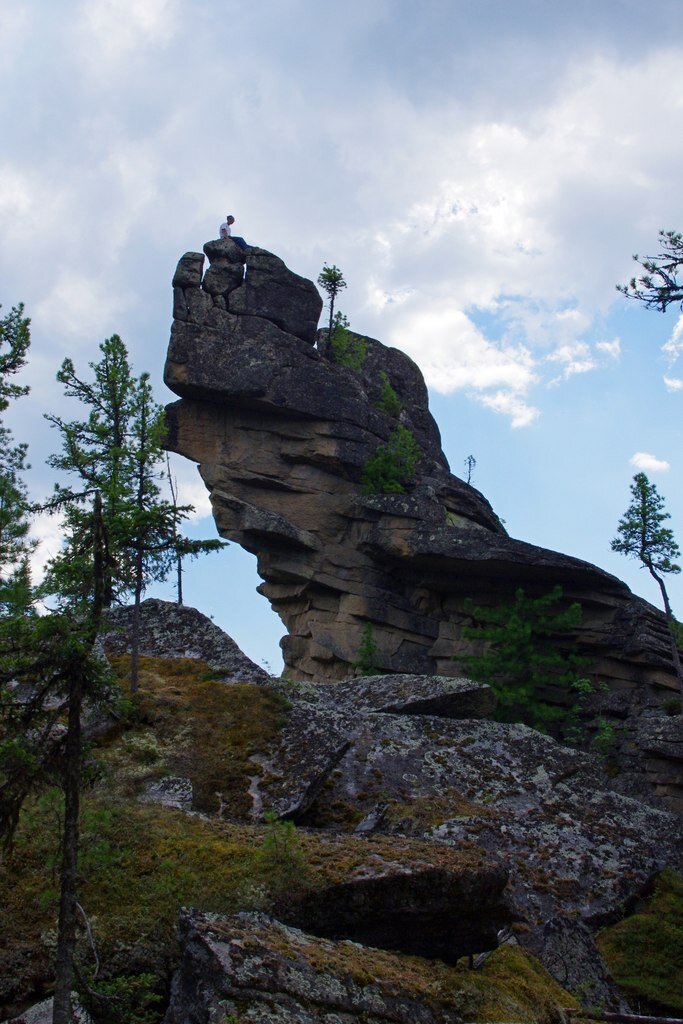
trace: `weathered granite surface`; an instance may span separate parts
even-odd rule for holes
[[[335,1022],[353,1024],[459,1024],[463,1019],[457,993],[439,1000],[433,978],[425,970],[425,981],[418,992],[396,978],[389,980],[372,974],[373,950],[361,951],[350,942],[334,943],[285,926],[264,915],[240,914],[227,918],[185,911],[181,916],[180,933],[183,956],[180,969],[174,977],[170,1004],[164,1024],[196,1024],[224,1020],[231,1014],[249,1024],[331,1024]],[[400,977],[401,963],[396,957],[395,975]],[[430,980],[434,991],[427,991]]]

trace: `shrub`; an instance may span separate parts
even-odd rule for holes
[[[364,493],[404,493],[406,484],[413,479],[421,454],[421,450],[412,432],[399,423],[392,433],[386,445],[381,445],[369,459],[364,469],[362,481],[362,489]]]
[[[379,399],[376,403],[376,407],[390,416],[398,417],[402,409],[402,404],[396,392],[392,386],[385,371],[380,371],[379,375],[382,382],[382,387]]]
[[[333,360],[338,364],[349,368],[359,373],[363,366],[367,352],[367,344],[366,340],[351,333],[348,328],[349,324],[348,318],[343,313],[336,313],[334,319],[330,341]]]
[[[374,638],[374,632],[371,622],[366,622],[363,627],[361,633],[361,640],[358,652],[358,658],[354,665],[354,667],[360,670],[363,675],[370,675],[376,673],[378,667],[376,663],[378,648]]]

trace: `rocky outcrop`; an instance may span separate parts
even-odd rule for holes
[[[557,981],[590,1001],[617,1008],[622,1004],[594,945],[594,930],[626,913],[661,869],[683,866],[683,825],[676,815],[615,792],[597,760],[526,727],[488,721],[493,696],[487,687],[454,678],[395,676],[361,678],[329,684],[275,682],[288,701],[268,745],[255,753],[231,806],[245,808],[243,821],[258,823],[271,812],[315,832],[339,866],[335,877],[304,888],[289,887],[276,915],[284,922],[331,939],[351,939],[364,944],[447,961],[497,946],[497,932],[512,921],[519,942],[533,952]],[[336,844],[343,838],[357,845],[353,856]]]
[[[202,278],[202,254],[185,255],[175,276],[175,315],[165,372],[166,383],[183,398],[168,409],[172,448],[197,462],[209,490],[219,531],[258,555],[263,591],[289,628],[283,646],[287,668],[296,678],[343,679],[357,658],[363,624],[372,623],[379,667],[392,672],[458,674],[451,657],[462,649],[462,600],[466,595],[486,603],[498,602],[520,585],[530,592],[545,592],[556,582],[563,586],[567,600],[580,600],[585,610],[580,635],[583,648],[593,657],[595,672],[625,688],[645,683],[674,691],[664,618],[650,605],[634,597],[622,582],[587,563],[510,538],[483,495],[449,473],[420,370],[405,354],[365,338],[366,355],[359,373],[334,362],[322,331],[314,348],[314,326],[322,306],[314,285],[292,274],[277,257],[255,248],[246,255],[246,277],[240,276],[244,254],[229,241],[206,243],[210,266]],[[367,460],[388,441],[398,422],[413,433],[421,448],[420,468],[405,494],[364,494],[361,483]],[[398,418],[382,410],[381,392],[386,379],[402,405]]]
[[[166,658],[192,658],[204,660],[216,673],[232,681],[266,683],[271,679],[266,672],[248,658],[231,638],[205,615],[193,608],[150,597],[141,603],[140,640],[140,654]],[[105,654],[114,655],[130,653],[130,639],[132,628],[133,606],[124,606],[108,610],[106,614],[107,627],[99,639]]]
[[[294,1024],[324,1024],[335,1019],[352,1024],[379,1020],[399,1024],[460,1024],[462,1017],[457,1003],[437,1005],[432,1010],[404,984],[391,984],[373,976],[366,959],[371,950],[361,958],[351,942],[333,943],[287,927],[262,915],[241,914],[228,918],[186,912],[181,917],[180,935],[183,952],[182,966],[174,978],[170,1005],[164,1024],[202,1024],[210,1020],[225,1020],[231,1014],[250,1021],[279,1021]]]
[[[401,957],[345,941],[333,942],[284,925],[262,914],[238,914],[227,918],[187,911],[181,914],[180,934],[182,953],[181,965],[175,976],[165,1024],[204,1024],[209,1021],[233,1020],[289,1024],[450,1024],[473,1019],[488,997],[492,1005],[496,995],[512,1019],[535,1019],[547,1024],[561,1020],[558,1006],[567,996],[539,973],[533,974],[522,958],[508,968],[508,977],[513,978],[517,967],[518,991],[511,984],[505,992],[495,978],[478,986],[461,972],[456,975],[441,964]],[[534,991],[534,1006],[525,1005],[524,991]]]
[[[594,679],[608,684],[609,692],[596,699],[595,714],[617,728],[613,756],[629,776],[627,791],[645,796],[655,793],[683,807],[683,777],[670,754],[643,757],[638,746],[638,724],[643,717],[662,716],[664,706],[677,700],[666,619],[654,607],[634,596],[622,582],[589,563],[510,538],[485,497],[449,472],[419,369],[405,354],[368,338],[350,335],[364,346],[363,366],[357,371],[335,361],[324,331],[314,332],[322,302],[313,284],[290,272],[276,256],[254,247],[245,253],[229,240],[204,246],[210,264],[205,273],[202,253],[188,253],[181,259],[174,280],[174,318],[164,380],[182,399],[167,409],[171,448],[196,462],[209,491],[219,533],[256,554],[264,593],[289,631],[282,644],[286,672],[291,678],[333,681],[352,675],[368,624],[372,627],[373,662],[381,673],[457,676],[457,656],[473,647],[463,636],[466,597],[481,605],[501,604],[520,586],[530,595],[545,594],[554,584],[562,585],[565,602],[580,601],[584,613],[576,638]],[[369,460],[400,426],[411,432],[420,446],[420,462],[404,493],[365,494],[362,476]],[[382,397],[389,385],[397,401],[388,404]],[[567,696],[559,690],[547,695],[561,704]]]

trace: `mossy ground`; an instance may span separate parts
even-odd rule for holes
[[[652,895],[638,912],[602,932],[598,938],[598,946],[616,981],[625,991],[635,1007],[645,1012],[650,1011],[679,1017],[683,1016],[683,877],[667,869],[658,878]]]
[[[151,970],[163,991],[177,957],[176,926],[181,905],[218,913],[271,909],[296,887],[329,885],[363,874],[367,866],[442,864],[456,870],[482,861],[480,850],[464,850],[389,836],[368,839],[300,829],[284,856],[273,851],[273,825],[248,825],[249,802],[246,792],[251,753],[268,749],[287,712],[286,702],[267,688],[217,682],[203,663],[178,660],[144,659],[135,713],[91,753],[83,799],[78,894],[92,927],[105,977]],[[0,1018],[24,1000],[36,999],[49,990],[56,925],[61,799],[52,790],[35,798],[25,809],[12,853],[0,866],[0,904],[4,926],[0,932]],[[491,957],[482,973],[440,967],[456,986],[468,985],[473,1001],[472,1021],[491,1019],[489,1007],[503,1006],[506,1019],[551,1021],[559,1002],[568,1005],[566,994],[557,994],[544,971],[518,951],[504,949]],[[233,810],[230,820],[188,814],[137,801],[136,795],[146,778],[179,773],[191,777],[199,803],[207,812],[216,809],[218,791]],[[79,959],[87,966],[92,958],[83,928],[79,941]],[[534,980],[539,971],[548,984]],[[515,970],[504,967],[512,957]],[[125,662],[117,666],[125,676]]]
[[[246,684],[217,682],[210,667],[200,660],[141,657],[139,689],[134,699],[138,725],[126,733],[123,743],[116,743],[112,750],[115,774],[136,784],[143,777],[152,778],[164,775],[187,776],[192,782],[195,809],[214,814],[221,806],[229,817],[245,818],[253,807],[248,791],[250,778],[254,771],[249,759],[255,753],[268,750],[286,718],[288,702],[281,694],[268,687]],[[127,656],[110,659],[124,687],[129,663]],[[99,755],[106,763],[107,755],[104,748]]]

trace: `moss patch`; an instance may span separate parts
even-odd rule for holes
[[[654,892],[639,912],[602,931],[598,938],[598,947],[616,981],[634,1002],[655,1012],[679,1016],[683,1015],[683,877],[670,870],[664,870],[656,883]]]
[[[578,1007],[578,1001],[566,992],[549,974],[541,964],[518,946],[503,945],[486,960],[482,971],[469,972],[470,983],[475,987],[478,996],[474,1019],[478,1021],[514,1021],[520,1024],[558,1024],[565,1019],[559,1010],[563,1007]]]
[[[141,657],[139,689],[134,701],[141,721],[136,729],[127,733],[110,746],[109,758],[120,778],[127,772],[128,781],[170,775],[186,776],[192,781],[195,809],[215,814],[222,805],[230,817],[246,818],[253,806],[248,791],[254,768],[249,759],[253,754],[267,751],[273,744],[286,718],[288,701],[271,687],[217,682],[209,666],[200,660]],[[123,685],[129,671],[129,658],[123,656],[110,659]]]
[[[499,816],[499,812],[471,801],[459,792],[451,789],[441,794],[430,796],[413,797],[407,796],[401,800],[393,800],[389,802],[386,813],[386,820],[393,830],[423,832],[448,820],[460,817],[483,819],[491,819]]]

